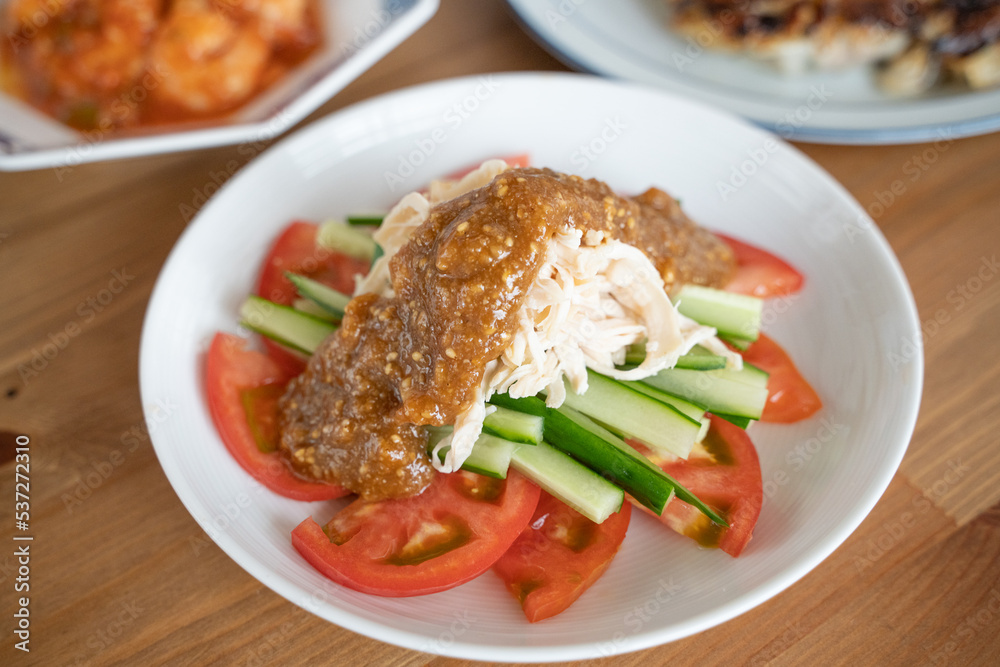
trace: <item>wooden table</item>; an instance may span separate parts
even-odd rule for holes
[[[156,461],[143,422],[137,383],[138,346],[143,314],[157,273],[186,222],[178,204],[191,201],[208,176],[249,157],[230,148],[88,165],[59,174],[52,170],[0,175],[0,314],[0,422],[3,549],[0,553],[0,664],[131,664],[464,664],[380,643],[326,623],[289,603],[249,576],[210,541],[182,506]],[[1000,329],[1000,134],[938,144],[879,147],[799,146],[869,207],[895,188],[894,202],[870,209],[901,261],[915,293],[925,331],[926,381],[920,419],[903,465],[873,513],[833,555],[788,591],[727,624],[673,644],[609,660],[604,664],[866,664],[1000,665]],[[429,25],[322,108],[316,117],[374,95],[419,82],[476,72],[565,69],[520,31],[499,0],[474,2],[446,1]],[[30,655],[14,650],[13,615],[18,562],[12,551],[15,436],[30,436],[31,470]]]

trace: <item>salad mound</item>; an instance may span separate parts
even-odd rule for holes
[[[548,407],[560,407],[566,396],[565,378],[574,394],[587,391],[587,368],[620,380],[640,380],[670,366],[699,343],[724,356],[738,369],[740,360],[716,339],[715,331],[681,315],[667,296],[668,282],[722,285],[736,266],[729,247],[688,220],[662,191],[632,199],[617,196],[603,183],[542,169],[509,167],[498,160],[487,162],[457,182],[433,184],[428,200],[417,192],[407,196],[389,214],[375,237],[385,253],[358,287],[339,328],[314,354],[305,372],[293,382],[281,405],[280,448],[296,471],[307,477],[338,483],[369,499],[414,495],[425,489],[433,475],[431,464],[443,473],[460,469],[481,434],[489,397],[496,392],[522,397],[546,391]],[[436,444],[434,453],[446,451],[444,458],[425,456],[428,426],[453,425],[454,431]],[[646,357],[635,368],[621,369],[627,346],[645,340]]]
[[[763,250],[697,227],[667,194],[654,188],[636,197],[621,197],[599,181],[491,160],[460,176],[432,183],[426,192],[408,194],[385,216],[356,216],[348,222],[380,225],[373,234],[336,220],[320,226],[295,220],[282,232],[267,256],[256,292],[241,308],[242,324],[265,337],[266,352],[254,351],[242,337],[219,333],[210,347],[206,367],[208,403],[224,443],[241,466],[275,493],[307,502],[357,495],[322,525],[309,516],[291,532],[294,548],[323,575],[354,590],[382,596],[413,596],[448,590],[493,569],[533,623],[566,610],[608,568],[627,534],[633,504],[695,542],[738,557],[750,541],[764,499],[757,451],[744,429],[755,420],[789,423],[812,416],[821,406],[819,398],[778,345],[760,332],[762,299],[798,291],[803,278],[793,267]]]

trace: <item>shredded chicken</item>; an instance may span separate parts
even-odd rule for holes
[[[437,444],[432,455],[433,464],[440,472],[451,472],[460,468],[481,433],[484,419],[494,409],[486,403],[494,392],[507,392],[513,397],[533,396],[544,391],[548,407],[559,407],[565,399],[567,386],[577,394],[587,391],[587,368],[617,379],[639,380],[675,365],[678,358],[699,344],[727,358],[729,368],[741,368],[741,356],[730,351],[716,336],[716,329],[698,324],[679,313],[666,292],[662,277],[643,251],[597,232],[569,228],[556,233],[547,249],[545,261],[528,292],[514,337],[498,359],[489,363],[469,407],[457,417],[452,433]],[[434,181],[427,194],[409,193],[391,210],[374,236],[384,251],[368,275],[358,280],[354,296],[369,292],[385,296],[392,294],[388,263],[429,215],[430,207],[484,186],[509,167],[501,160],[488,161],[458,181]],[[640,366],[622,371],[627,346],[645,340],[646,356]],[[438,453],[448,447],[443,463]]]

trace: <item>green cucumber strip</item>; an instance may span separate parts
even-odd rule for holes
[[[752,385],[762,387],[767,387],[769,378],[769,373],[751,364],[744,362],[742,370],[738,371],[729,371],[725,376],[735,380],[745,382]]]
[[[697,285],[687,284],[682,287],[677,296],[677,308],[680,313],[704,325],[714,327],[721,334],[756,341],[760,330],[763,301],[758,298]]]
[[[511,465],[546,491],[596,523],[600,523],[613,513],[620,511],[624,500],[623,490],[561,451],[542,441],[539,445],[521,445],[516,448],[511,459]]]
[[[687,459],[701,426],[674,408],[630,388],[610,378],[588,370],[588,390],[583,394],[575,394],[567,384],[565,405],[581,412],[596,420],[606,424],[632,438],[642,441],[655,450]],[[701,373],[701,371],[683,371]]]
[[[625,364],[631,366],[642,364],[646,356],[645,341],[635,343],[631,344],[626,347]]]
[[[339,322],[339,318],[336,317],[327,310],[323,308],[311,300],[300,297],[293,300],[292,307],[296,310],[306,314],[332,323]]]
[[[560,408],[558,412],[569,419],[573,420],[576,424],[585,428],[618,451],[635,460],[641,465],[649,470],[656,478],[660,478],[671,487],[672,495],[694,506],[716,523],[728,527],[728,523],[681,484],[624,441],[618,438],[591,420],[587,416],[569,409]],[[632,494],[636,499],[642,502],[640,498]],[[601,473],[605,476],[609,473]]]
[[[520,444],[497,437],[484,432],[476,441],[471,452],[462,465],[462,469],[498,479],[506,479],[507,473],[513,452]],[[452,432],[452,426],[443,427],[429,427],[428,455],[439,441]],[[441,448],[439,452],[439,460],[443,461],[451,446]]]
[[[347,216],[346,219],[347,224],[351,226],[377,226],[381,225],[384,219],[384,216],[380,214],[353,214]]]
[[[497,407],[496,411],[486,417],[483,424],[484,431],[509,441],[525,444],[536,445],[543,441],[544,418],[536,415],[531,415],[501,407]]]
[[[333,315],[339,318],[343,317],[345,308],[352,298],[324,284],[307,277],[287,271],[285,276],[295,287],[301,296],[313,302]]]
[[[250,295],[240,308],[241,324],[256,332],[304,354],[311,355],[323,340],[337,329],[331,323],[296,310],[288,306],[276,304],[260,297]]]
[[[345,254],[359,259],[372,261],[376,251],[377,244],[370,235],[353,228],[339,221],[329,221],[320,226],[316,241],[319,246]]]
[[[676,396],[703,407],[712,413],[759,419],[767,400],[768,392],[766,387],[759,386],[731,377],[739,372],[722,370],[706,371],[695,371],[683,369],[668,369],[641,380],[644,384],[669,394]]]
[[[547,420],[546,439],[555,447],[563,451],[617,485],[658,516],[675,495],[675,487],[661,470],[623,440],[598,425],[579,412],[564,407],[552,412]]]
[[[674,367],[696,370],[709,370],[725,368],[726,364],[726,358],[712,353],[704,347],[696,345],[691,351],[679,357]],[[646,356],[645,343],[637,343],[629,346],[626,351],[625,365],[637,365],[642,363]]]
[[[754,341],[738,337],[730,336],[719,333],[718,338],[740,351],[746,351]]]
[[[717,413],[713,413],[717,416],[745,430],[753,420],[747,417]]]
[[[727,362],[726,357],[713,354],[697,345],[692,351],[679,357],[677,362],[674,367],[677,368],[695,370],[712,370],[725,368]]]
[[[521,410],[529,414],[545,416],[545,434],[546,442],[572,456],[605,479],[609,479],[631,495],[641,504],[659,515],[674,495],[697,508],[718,524],[727,526],[726,522],[684,487],[624,441],[580,412],[564,406],[557,409],[546,408],[543,400],[536,397],[514,399],[505,394],[495,394],[490,400],[515,410]]]
[[[679,412],[690,419],[694,422],[699,422],[705,415],[705,409],[695,404],[662,391],[638,381],[622,381],[623,384],[660,402],[670,405]]]

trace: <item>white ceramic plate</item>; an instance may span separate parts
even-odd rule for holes
[[[137,131],[128,135],[105,135],[99,132],[81,133],[61,124],[23,102],[0,91],[0,171],[45,168],[68,169],[85,162],[171,152],[246,142],[258,143],[275,138],[300,121],[382,58],[426,22],[436,11],[439,0],[319,0],[323,12],[324,46],[280,81],[231,115],[205,126],[178,126]],[[138,89],[129,93],[139,100],[145,90]],[[5,9],[6,0],[0,0],[0,13]],[[38,22],[49,20],[43,14],[39,14]]]
[[[868,70],[858,69],[847,72],[818,72],[796,77],[785,77],[773,69],[745,58],[705,51],[696,43],[667,29],[669,11],[664,0],[507,0],[529,31],[565,63],[581,70],[649,84],[728,110],[774,131],[787,139],[839,144],[871,144],[924,142],[985,133],[1000,129],[1000,89],[973,92],[963,88],[941,89],[913,99],[892,98],[879,91]]]
[[[141,393],[156,453],[177,494],[214,541],[252,575],[289,600],[338,625],[381,640],[427,652],[492,661],[549,661],[597,657],[661,644],[709,628],[754,607],[796,581],[833,551],[867,515],[893,476],[913,431],[922,383],[922,357],[905,354],[919,338],[918,320],[908,285],[888,245],[862,209],[837,183],[800,153],[766,133],[718,111],[664,93],[580,75],[534,74],[463,78],[402,90],[346,109],[278,143],[226,184],[185,231],[161,272],[147,312],[141,347]],[[237,308],[253,285],[257,268],[276,233],[292,218],[319,220],[352,212],[388,209],[402,194],[439,175],[489,157],[527,151],[539,165],[604,179],[622,192],[636,192],[654,183],[678,195],[695,220],[773,250],[804,270],[807,284],[799,296],[770,303],[765,314],[766,330],[785,346],[826,402],[819,416],[792,426],[754,425],[767,492],[756,535],[740,559],[700,548],[637,511],[622,550],[603,578],[565,614],[532,626],[492,572],[451,591],[420,598],[386,599],[357,593],[328,582],[296,554],[288,534],[307,514],[328,521],[337,503],[305,504],[280,498],[256,485],[229,456],[213,427],[201,387],[204,352],[215,331],[236,331]],[[718,184],[731,178],[733,169],[754,172],[723,200]]]

